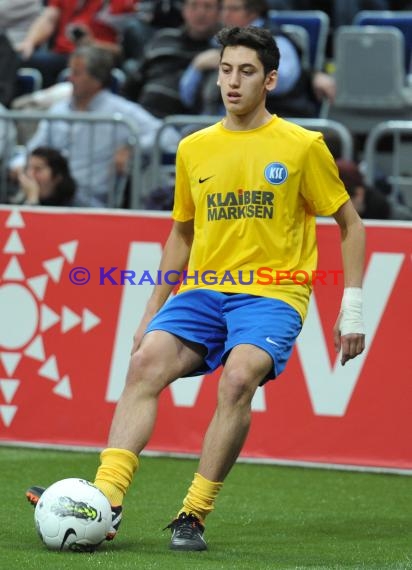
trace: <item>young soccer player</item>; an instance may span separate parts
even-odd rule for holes
[[[338,175],[334,160],[319,133],[309,131],[270,114],[265,107],[266,96],[276,85],[279,52],[271,33],[263,28],[234,28],[222,30],[218,35],[222,48],[218,80],[227,114],[222,121],[184,138],[178,147],[175,201],[173,213],[174,224],[164,250],[160,266],[162,272],[182,270],[187,266],[190,277],[176,296],[168,300],[173,287],[164,282],[155,287],[135,336],[126,384],[114,415],[107,448],[102,453],[95,483],[108,497],[113,507],[113,528],[109,538],[114,537],[121,519],[123,499],[139,463],[138,456],[148,442],[154,428],[159,394],[178,377],[209,373],[223,364],[215,413],[206,432],[197,472],[179,510],[169,526],[172,532],[170,547],[176,550],[205,550],[204,530],[206,517],[214,508],[215,500],[246,439],[250,423],[252,398],[258,386],[278,376],[284,368],[305,318],[311,287],[286,278],[278,282],[259,276],[263,267],[291,274],[299,269],[311,275],[316,266],[315,215],[334,216],[340,228],[344,271],[343,301],[334,332],[336,351],[342,349],[341,364],[361,353],[364,348],[361,290],[364,258],[364,228]],[[214,271],[217,279],[207,283],[202,278],[206,271]],[[36,501],[40,492],[33,488],[27,492],[30,500]]]

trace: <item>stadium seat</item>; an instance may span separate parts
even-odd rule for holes
[[[393,26],[399,29],[404,34],[405,58],[405,68],[407,73],[411,71],[412,57],[412,11],[360,11],[355,17],[353,23],[354,25],[369,26]]]
[[[342,122],[355,134],[366,134],[379,122],[395,118],[412,119],[412,88],[407,86],[404,61],[404,38],[401,32],[393,27],[375,27],[343,26],[335,33],[335,54],[337,95],[333,104],[324,106],[321,116]]]
[[[311,66],[310,53],[310,41],[309,34],[306,28],[297,25],[291,24],[286,24],[281,26],[281,29],[293,39],[299,47],[302,53],[301,60],[302,65],[304,69],[310,70]]]
[[[118,68],[113,68],[111,74],[111,83],[110,88],[112,92],[116,94],[120,94],[122,88],[125,83],[126,79],[126,75],[122,69]]]
[[[41,89],[42,87],[42,76],[39,70],[32,68],[27,67],[23,67],[18,69],[17,74],[17,82],[15,98],[22,95],[30,94]]]
[[[313,70],[322,70],[325,63],[325,58],[326,44],[328,36],[330,23],[328,15],[324,12],[317,10],[285,11],[280,11],[270,10],[268,14],[269,20],[278,26],[291,25],[303,27],[308,32],[309,40],[310,64]]]

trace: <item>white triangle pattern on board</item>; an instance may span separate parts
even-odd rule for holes
[[[82,315],[83,316],[82,329],[83,332],[87,332],[96,326],[101,322],[101,319],[96,315],[89,310],[88,309],[84,309]]]
[[[63,267],[64,261],[64,257],[59,256],[55,258],[44,261],[42,264],[48,274],[54,282],[58,282],[60,278]]]
[[[10,228],[24,228],[25,224],[23,218],[18,210],[16,209],[17,210],[13,210],[7,219],[5,225],[5,227]]]
[[[20,380],[14,379],[0,379],[0,390],[2,393],[7,404],[11,403],[16,392],[20,384]]]
[[[0,360],[7,374],[10,378],[14,373],[22,357],[21,353],[13,352],[0,352]]]
[[[10,426],[13,420],[15,414],[17,410],[17,406],[13,405],[0,405],[0,416],[5,426],[8,427]]]
[[[61,380],[53,389],[53,393],[54,393],[64,398],[68,399],[72,399],[72,392],[71,388],[70,379],[68,375],[65,375]]]
[[[25,355],[36,360],[43,361],[45,360],[45,353],[43,340],[41,335],[35,336],[35,338],[26,349],[24,352]]]
[[[17,258],[13,256],[6,267],[2,276],[3,280],[8,281],[6,280],[15,281],[23,281],[25,277],[19,262]]]
[[[38,374],[41,376],[54,381],[59,381],[59,374],[58,370],[56,357],[52,354],[47,360],[41,367],[38,371]]]
[[[61,329],[62,333],[65,333],[83,321],[80,316],[66,306],[63,305],[61,315]]]
[[[78,246],[78,241],[76,240],[72,240],[74,241],[64,243],[59,246],[58,248],[68,262],[72,263],[74,261]]]
[[[41,301],[43,300],[46,291],[48,280],[49,279],[48,275],[43,274],[38,276],[27,279],[27,283],[37,298]]]
[[[16,230],[13,230],[10,235],[4,247],[3,252],[5,254],[21,254],[25,253],[25,249],[18,233]]]
[[[47,330],[57,323],[60,319],[59,315],[47,306],[48,305],[41,305],[40,324],[40,329],[42,333]]]

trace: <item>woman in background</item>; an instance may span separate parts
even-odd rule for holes
[[[76,191],[76,184],[70,172],[67,160],[60,152],[52,148],[46,147],[38,147],[29,154],[26,169],[19,174],[18,178],[20,189],[24,194],[24,199],[23,204],[28,205],[71,206],[74,195]]]

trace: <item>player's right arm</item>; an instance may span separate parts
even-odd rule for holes
[[[175,286],[174,284],[165,282],[164,277],[168,271],[176,271],[180,272],[186,267],[189,257],[193,240],[194,228],[194,219],[183,222],[175,221],[164,248],[159,268],[162,278],[161,283],[155,287],[146,307],[145,312],[133,339],[132,355],[137,350],[140,344],[147,326],[150,321],[167,300]],[[173,280],[178,281],[178,276],[173,273]]]

